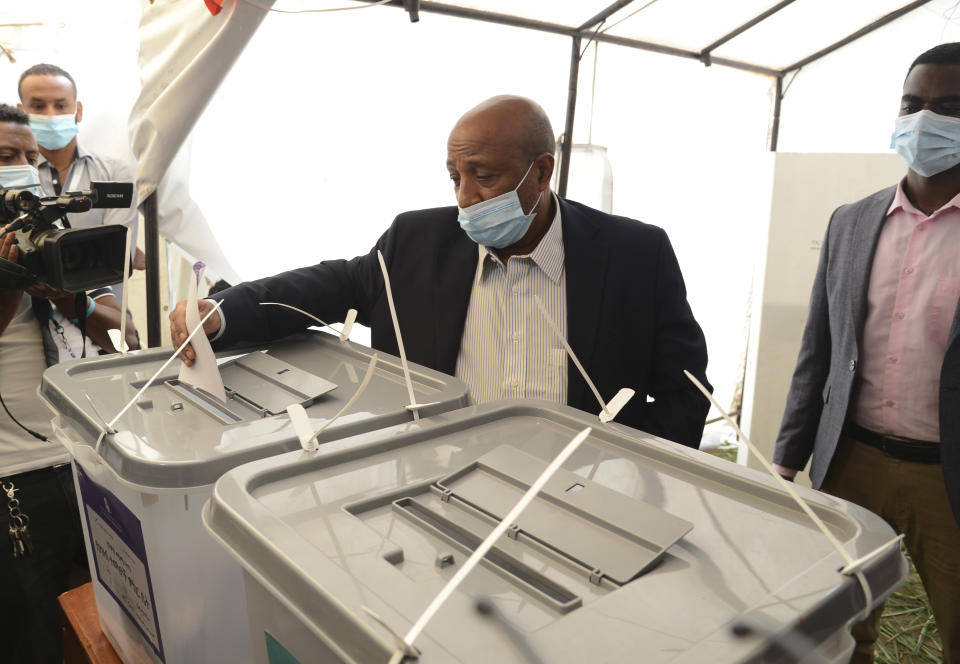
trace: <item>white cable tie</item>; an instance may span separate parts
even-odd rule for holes
[[[343,330],[338,330],[334,326],[323,321],[316,316],[295,306],[284,303],[276,302],[259,302],[259,306],[275,306],[287,308],[297,312],[313,320],[321,327],[327,327],[340,335],[341,341],[343,340],[345,334],[349,335],[349,329]],[[354,312],[354,318],[356,314],[355,310],[352,309],[348,311],[347,316],[349,319],[350,312]]]
[[[126,343],[123,334],[126,332],[122,329],[111,328],[106,331],[115,349],[121,354],[125,355],[130,350]],[[121,321],[121,327],[124,327],[123,323],[126,321]]]
[[[595,386],[559,328],[550,316],[538,295],[534,295],[534,299],[540,311],[545,318],[556,335],[563,345],[567,353],[579,371],[593,393],[601,407],[602,413],[608,416],[611,421],[613,417],[609,412],[605,403]]]
[[[303,406],[299,403],[289,404],[286,410],[300,442],[302,449],[306,451],[317,451],[318,445],[312,441],[312,430],[309,419]]]
[[[319,9],[291,10],[284,10],[276,9],[270,6],[264,5],[254,0],[241,0],[245,3],[252,6],[267,12],[286,14],[317,13],[321,13],[345,11],[360,9],[366,9],[382,5],[391,2],[391,0],[377,0],[369,4],[356,5]]]
[[[807,503],[795,490],[793,483],[786,480],[777,472],[773,468],[748,437],[744,435],[736,422],[716,400],[710,392],[688,371],[684,369],[684,373],[718,410],[726,421],[733,427],[737,434],[747,445],[749,450],[763,466],[780,484],[811,519],[846,562],[846,566],[840,570],[841,575],[846,570],[850,570],[848,574],[853,574],[860,584],[864,593],[865,605],[861,618],[868,616],[872,608],[873,600],[873,594],[863,573],[849,554]],[[889,546],[889,542],[862,558],[872,559],[879,550]]]
[[[402,661],[405,656],[414,658],[418,658],[420,654],[419,650],[413,646],[406,643],[401,636],[388,625],[385,620],[368,607],[361,604],[361,609],[390,635],[393,641],[396,650],[390,660],[390,663]]]
[[[409,631],[404,639],[406,645],[412,647],[414,642],[434,615],[464,579],[489,551],[500,537],[514,524],[523,511],[560,467],[592,432],[592,428],[588,427],[576,435],[551,462],[516,504],[487,537],[479,545],[445,586],[441,590]]]
[[[412,381],[395,307],[389,276],[382,253],[378,248],[377,254],[384,280],[388,303],[400,355],[405,380],[411,407],[416,422],[420,419],[413,388]]]
[[[349,309],[346,316],[340,335],[340,341],[345,342],[348,340],[354,324],[356,320],[358,313],[356,309]]]
[[[410,411],[416,412],[422,409],[440,404],[442,402],[427,402],[429,403],[417,404],[410,404],[406,406],[406,409]]]
[[[362,394],[369,384],[374,374],[374,370],[378,360],[378,354],[373,354],[364,377],[357,389],[352,396],[347,402],[335,415],[311,435],[303,449],[310,449],[314,450],[318,448],[317,439],[325,430],[352,407]]]
[[[904,539],[904,534],[901,534],[854,561],[848,564],[840,570],[840,574],[852,574],[862,569],[871,561],[880,555],[887,548],[894,544],[899,546],[899,542]]]
[[[854,562],[852,558],[820,518],[798,494],[792,484],[779,475],[751,441],[743,433],[737,424],[695,376],[685,369],[684,373],[718,410],[726,421],[730,424],[764,468],[772,475],[811,519],[845,560],[848,565]]]
[[[873,600],[873,594],[871,589],[862,570],[858,569],[853,572],[853,574],[859,582],[864,594],[864,598],[865,604],[863,610],[857,618],[857,622],[861,622],[867,619],[872,612]]]
[[[89,404],[97,417],[99,418],[100,422],[104,427],[104,433],[109,434],[113,434],[117,433],[117,430],[107,423],[106,419],[96,405],[89,393],[85,393],[85,396]]]
[[[222,300],[214,301],[212,309],[206,314],[194,328],[183,342],[153,375],[115,417],[108,424],[112,428],[122,416],[140,397],[153,383],[158,377],[180,353],[188,344],[198,331],[202,330],[204,324],[214,312],[218,311]]]
[[[607,423],[613,420],[620,411],[630,400],[635,394],[635,390],[628,388],[621,388],[613,398],[607,403],[606,407],[599,415],[599,420],[603,423]]]
[[[102,460],[99,454],[100,446],[106,435],[106,431],[101,431],[94,446],[94,453],[98,464],[102,463]]]

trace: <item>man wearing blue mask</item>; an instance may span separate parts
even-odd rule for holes
[[[538,298],[566,337],[606,402],[625,386],[638,392],[617,417],[617,421],[689,446],[698,447],[709,403],[683,375],[684,368],[705,382],[706,350],[703,335],[688,306],[682,275],[670,244],[663,230],[626,218],[609,215],[554,195],[549,188],[554,166],[555,136],[543,108],[523,97],[494,97],[461,117],[448,138],[447,165],[458,206],[401,213],[369,254],[346,261],[332,261],[224,290],[221,312],[210,317],[205,328],[217,348],[268,341],[303,329],[312,322],[285,309],[256,305],[269,300],[294,305],[329,321],[342,321],[349,307],[359,310],[358,321],[372,327],[372,346],[390,353],[398,353],[377,254],[381,250],[389,271],[406,353],[411,360],[462,378],[474,403],[506,398],[544,399],[597,413],[600,407],[587,385],[566,357],[563,345],[536,304]],[[179,344],[187,337],[184,302],[171,315],[172,339]],[[189,364],[195,355],[190,347],[182,353]],[[210,302],[201,302],[201,312],[209,312]]]
[[[39,146],[41,157],[37,166],[44,194],[51,195],[88,188],[91,181],[134,182],[133,170],[121,160],[89,151],[78,143],[78,124],[83,120],[83,105],[77,98],[77,89],[73,77],[60,67],[49,64],[38,64],[27,69],[21,74],[18,85],[20,108],[29,114],[31,128]],[[68,220],[72,228],[86,228],[108,224],[123,225],[131,230],[131,247],[135,247],[138,215],[135,190],[130,208],[95,208],[86,212],[68,214]],[[118,299],[123,299],[119,285],[113,289]]]
[[[48,366],[83,354],[94,355],[98,350],[90,340],[112,349],[106,330],[119,327],[120,308],[108,289],[87,294],[86,341],[74,321],[78,318],[77,297],[36,283],[26,290],[0,287],[0,490],[0,527],[7,533],[0,545],[0,640],[3,644],[2,661],[38,664],[59,664],[63,661],[61,625],[57,596],[68,589],[73,563],[85,564],[84,546],[68,453],[53,437],[50,412],[36,396],[43,372]],[[39,186],[36,168],[38,149],[24,112],[0,103],[0,189],[21,189]],[[0,259],[16,262],[19,256],[13,232],[0,236]],[[135,342],[135,335],[128,335],[128,344]]]
[[[911,64],[906,80],[891,143],[909,167],[901,183],[834,211],[823,244],[801,348],[773,458],[779,473],[790,479],[812,458],[810,474],[814,487],[859,504],[887,519],[902,534],[927,592],[942,640],[944,662],[960,664],[960,313],[957,306],[960,295],[960,42],[930,48]],[[871,662],[882,608],[852,630],[857,642],[853,662]]]

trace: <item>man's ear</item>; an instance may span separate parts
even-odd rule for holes
[[[537,176],[538,188],[549,187],[553,172],[555,163],[555,159],[553,155],[548,153],[542,153],[535,161],[535,168]]]
[[[82,121],[83,109],[82,102],[78,101],[76,103],[76,122],[79,123]]]
[[[22,103],[18,102],[17,105],[17,109],[23,111],[24,109]]]

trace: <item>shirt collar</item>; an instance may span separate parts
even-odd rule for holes
[[[76,154],[75,161],[80,161],[92,156],[93,155],[78,142],[76,146]],[[40,152],[38,163],[38,168],[50,162]]]
[[[551,191],[555,204],[556,212],[548,230],[533,251],[529,254],[515,257],[531,259],[555,284],[559,282],[562,275],[564,260],[564,254],[561,216],[559,202],[555,194]],[[491,258],[493,263],[502,263],[494,250],[478,244],[480,259]]]
[[[922,220],[931,219],[937,216],[942,212],[950,208],[956,208],[960,209],[960,193],[928,216],[914,206],[905,193],[904,188],[906,176],[899,183],[894,197],[890,207],[887,212],[888,217],[899,210],[918,218]]]

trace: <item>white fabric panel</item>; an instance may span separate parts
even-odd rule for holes
[[[186,184],[189,173],[188,167],[181,172],[167,172],[199,117],[266,14],[264,10],[239,0],[227,0],[220,15],[212,16],[202,3],[195,0],[142,0],[140,65],[142,85],[141,93],[132,110],[129,121],[131,146],[139,161],[137,175],[139,201],[144,201],[164,179],[159,202],[160,233],[209,264],[212,270],[233,283],[238,279],[219,247],[204,218],[190,196]],[[260,4],[271,5],[273,0],[266,0]]]
[[[196,260],[202,260],[208,267],[207,273],[210,277],[223,278],[232,285],[243,281],[223,251],[217,236],[211,228],[203,212],[191,196],[189,185],[191,165],[192,142],[188,137],[162,177],[158,191],[158,212],[160,232],[163,237],[176,245]],[[169,284],[171,301],[175,303],[186,296],[186,292],[172,280]]]

